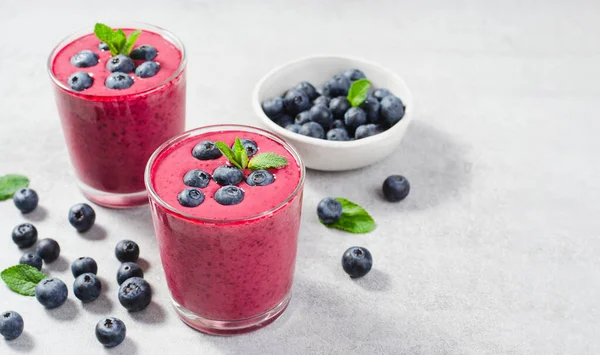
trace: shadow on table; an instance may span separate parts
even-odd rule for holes
[[[101,294],[95,301],[87,303],[82,303],[82,306],[85,311],[90,312],[95,314],[104,315],[110,312],[112,312],[113,308],[113,302],[106,294],[106,289]]]
[[[146,324],[160,324],[165,322],[166,318],[166,313],[163,307],[153,300],[144,310],[137,312],[130,312],[130,316],[137,322],[140,322]]]
[[[61,255],[54,261],[50,263],[48,263],[44,265],[46,269],[52,272],[57,272],[61,273],[66,271],[70,269],[70,265],[68,261]]]
[[[48,215],[48,211],[44,206],[40,205],[38,205],[35,210],[29,213],[23,214],[22,215],[24,218],[31,222],[38,222],[42,221],[46,219]]]
[[[121,354],[134,355],[138,354],[137,344],[129,337],[126,337],[122,343],[117,346],[113,348],[104,348],[104,349],[107,354]]]
[[[68,298],[65,303],[61,306],[53,309],[45,309],[46,313],[56,320],[61,321],[72,321],[78,317],[79,310],[74,300]]]
[[[100,241],[98,240],[103,240],[107,237],[107,233],[106,229],[102,226],[98,224],[94,224],[91,229],[85,232],[78,234],[83,238],[89,240]]]

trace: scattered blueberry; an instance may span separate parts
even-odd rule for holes
[[[244,138],[240,139],[242,145],[245,149],[248,157],[251,157],[255,155],[258,151],[258,146],[256,142],[250,139]]]
[[[70,59],[70,63],[76,67],[81,68],[91,67],[98,64],[98,55],[90,50],[83,50],[73,55]]]
[[[244,175],[242,171],[238,168],[234,166],[219,166],[214,170],[213,174],[213,178],[218,184],[223,186],[228,185],[236,185],[244,180]]]
[[[344,119],[344,116],[347,111],[351,106],[351,105],[345,96],[341,96],[331,99],[329,106],[329,108],[332,113],[334,119]]]
[[[317,213],[318,217],[322,223],[329,224],[337,222],[341,218],[342,212],[342,206],[340,202],[334,198],[330,197],[324,197],[319,203],[317,207]]]
[[[75,295],[78,299],[84,303],[88,303],[93,301],[97,299],[101,292],[102,286],[101,281],[97,278],[95,274],[91,273],[85,273],[78,276],[75,280],[73,286],[73,291]]]
[[[18,338],[22,334],[24,327],[24,322],[22,318],[19,313],[12,311],[6,311],[1,314],[0,319],[0,334],[7,340],[12,340]]]
[[[322,105],[326,107],[329,107],[330,101],[331,100],[329,97],[325,96],[320,96],[313,100],[313,104],[316,105]]]
[[[379,123],[380,119],[380,104],[378,100],[372,95],[368,95],[367,97],[360,106],[365,112],[370,123]]]
[[[148,61],[141,64],[135,69],[135,73],[138,77],[143,78],[147,78],[155,76],[158,72],[160,68],[160,64],[155,62]]]
[[[307,136],[316,138],[323,139],[325,138],[325,134],[324,130],[322,126],[315,122],[308,122],[304,124],[301,127],[300,131],[297,133]]]
[[[205,199],[204,193],[196,188],[187,188],[178,193],[177,199],[181,206],[188,207],[196,207],[203,203]]]
[[[108,44],[104,42],[100,42],[98,46],[99,50],[104,51],[110,50],[109,49],[109,48]]]
[[[264,112],[269,118],[274,119],[285,113],[284,100],[280,97],[274,97],[263,101],[262,106]]]
[[[222,205],[233,205],[238,204],[242,202],[244,198],[244,191],[240,188],[233,185],[225,186],[216,191],[214,198],[217,202]]]
[[[133,49],[130,53],[131,60],[132,59],[139,60],[151,61],[155,59],[158,53],[157,52],[156,48],[150,45],[146,44],[140,46]]]
[[[302,81],[294,88],[297,90],[304,92],[310,100],[312,100],[316,99],[319,95],[319,94],[316,89],[313,85],[306,81]]]
[[[35,288],[35,296],[39,303],[45,307],[49,309],[56,308],[64,304],[68,296],[68,291],[67,287],[64,282],[59,279],[55,278],[46,278],[39,282]]]
[[[95,212],[92,207],[84,203],[80,203],[82,204],[77,204],[71,207],[70,211],[69,209],[68,219],[71,225],[79,232],[85,232],[89,230],[93,225],[95,221],[96,216]]]
[[[114,72],[128,73],[133,72],[135,68],[135,64],[131,58],[123,54],[119,54],[107,60],[106,65],[106,69],[111,72],[116,73]]]
[[[222,155],[221,151],[219,150],[213,142],[209,141],[203,141],[194,146],[192,151],[192,155],[197,159],[202,160],[212,160],[220,158]]]
[[[29,265],[36,268],[36,269],[41,270],[43,264],[43,260],[42,259],[39,255],[31,253],[27,253],[23,255],[22,256],[19,261],[19,264],[24,264]]]
[[[119,285],[120,285],[128,279],[134,277],[144,278],[144,274],[142,269],[137,263],[131,262],[122,263],[117,272],[117,281]]]
[[[293,115],[300,113],[309,109],[311,105],[311,103],[307,95],[303,92],[295,89],[291,89],[285,94],[284,101],[287,112]]]
[[[366,114],[361,108],[357,107],[351,107],[344,116],[344,120],[345,124],[350,131],[353,131],[360,126],[365,124],[368,122]]]
[[[353,81],[366,78],[366,75],[361,70],[355,69],[351,69],[347,70],[342,74],[350,80]]]
[[[122,343],[126,336],[126,326],[120,319],[111,317],[100,320],[97,324],[95,328],[96,339],[97,338],[99,342],[107,348],[111,348],[116,346]]]
[[[357,278],[365,276],[371,269],[373,264],[372,256],[368,249],[363,247],[359,247],[355,246],[347,249],[343,255],[342,260],[342,266],[345,272],[353,278]]]
[[[194,169],[189,171],[184,175],[183,180],[184,184],[191,187],[203,188],[207,187],[209,183],[211,178],[210,174],[202,170]]]
[[[76,72],[71,74],[67,80],[69,87],[74,90],[80,92],[92,86],[93,82],[93,78],[89,74],[85,72]]]
[[[391,202],[398,202],[406,198],[409,193],[410,189],[410,185],[407,179],[400,175],[392,175],[385,179],[382,188],[384,197]]]
[[[19,225],[18,225],[13,229],[12,234],[12,239],[15,244],[20,248],[25,248],[30,247],[36,243],[38,237],[38,233],[36,228],[32,224],[28,223],[24,223]]]
[[[28,213],[34,210],[38,206],[39,198],[37,194],[33,189],[27,188],[22,188],[15,192],[13,197],[13,201],[16,207],[23,213]]]
[[[97,264],[95,260],[89,257],[80,257],[74,261],[71,265],[71,270],[74,277],[77,277],[85,273],[89,273],[96,274],[98,269]]]
[[[311,120],[319,124],[326,129],[330,126],[333,120],[332,115],[328,108],[322,105],[314,105],[309,111]]]
[[[382,88],[378,88],[380,89],[376,89],[373,93],[373,95],[377,100],[381,101],[383,98],[392,94],[388,89]]]
[[[122,262],[135,262],[138,260],[140,252],[139,246],[134,241],[128,240],[123,240],[118,242],[115,248],[115,255],[118,260]]]
[[[367,125],[362,125],[357,128],[355,132],[355,139],[362,139],[380,133],[380,130],[378,126],[374,124],[365,124]]]
[[[347,130],[344,128],[332,128],[327,132],[326,136],[327,140],[334,141],[347,141],[349,140],[349,136]]]
[[[121,305],[129,311],[134,312],[142,310],[148,306],[151,300],[151,289],[149,284],[143,279],[139,277],[132,277],[121,284],[118,294],[118,297]]]
[[[346,128],[345,124],[343,120],[334,120],[331,125],[330,128],[330,129],[341,128],[345,130]]]
[[[291,116],[287,114],[282,114],[282,115],[274,119],[273,121],[280,126],[285,128],[287,126],[294,123],[294,118]]]
[[[47,238],[39,241],[36,248],[36,254],[40,256],[43,260],[43,261],[47,263],[51,263],[58,259],[61,250],[59,244],[53,239]]]
[[[290,124],[285,127],[286,130],[296,133],[299,133],[301,128],[301,126],[297,124]]]
[[[385,96],[381,101],[381,106],[380,111],[382,116],[390,127],[396,123],[401,120],[404,115],[404,106],[401,100],[393,95]]]
[[[110,89],[118,89],[116,90],[126,89],[132,86],[134,82],[133,78],[129,75],[125,73],[121,72],[114,72],[107,77],[105,81],[105,86]]]
[[[311,121],[311,115],[309,110],[301,112],[295,117],[295,124],[300,125],[302,125],[306,123]]]
[[[274,182],[275,178],[273,174],[268,171],[264,170],[256,170],[249,175],[246,180],[246,183],[251,186],[265,186],[270,184]]]
[[[346,76],[339,74],[335,75],[323,85],[323,95],[327,96],[331,98],[342,96],[347,96],[351,82]]]

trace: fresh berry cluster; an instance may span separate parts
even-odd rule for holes
[[[319,92],[311,83],[304,80],[281,96],[268,99],[262,103],[263,110],[268,117],[277,124],[292,132],[315,138],[337,141],[348,141],[365,138],[382,132],[391,127],[402,119],[405,111],[405,107],[401,100],[386,89],[380,88],[368,93],[363,99],[356,101],[351,88],[358,82],[366,81],[367,89],[370,84],[366,79],[366,75],[358,69],[350,69],[340,74],[336,74],[324,84]]]

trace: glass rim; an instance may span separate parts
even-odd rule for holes
[[[216,124],[214,125],[202,126],[187,131],[168,140],[159,146],[150,157],[145,168],[144,180],[147,192],[151,200],[156,202],[162,207],[168,210],[174,214],[191,220],[214,224],[219,224],[252,221],[258,219],[273,213],[285,206],[291,201],[301,192],[304,185],[306,174],[306,168],[298,151],[289,143],[282,138],[266,130],[253,126],[237,124]],[[223,131],[232,131],[238,130],[260,134],[282,145],[291,154],[298,164],[300,171],[300,178],[296,187],[285,200],[273,207],[260,213],[246,217],[231,219],[225,219],[205,218],[192,215],[182,211],[170,205],[161,198],[154,188],[151,178],[151,172],[155,162],[159,155],[163,153],[169,147],[186,139],[203,133]]]
[[[89,98],[97,98],[99,97],[111,99],[117,99],[131,96],[132,95],[143,95],[154,91],[164,86],[180,76],[187,64],[187,55],[185,47],[181,40],[171,32],[161,27],[143,22],[130,21],[126,23],[126,26],[118,26],[113,28],[138,28],[143,31],[145,29],[156,33],[170,42],[181,52],[181,61],[179,66],[173,74],[163,81],[154,86],[139,92],[124,95],[116,93],[115,95],[94,95],[83,92],[78,92],[72,89],[58,79],[54,74],[52,69],[53,61],[56,56],[66,45],[83,36],[94,33],[88,27],[80,29],[72,33],[61,39],[55,47],[51,51],[47,61],[47,72],[54,84],[63,90],[75,96]]]

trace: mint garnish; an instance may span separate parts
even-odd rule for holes
[[[95,36],[107,44],[112,55],[115,56],[119,54],[129,55],[135,43],[141,32],[141,30],[137,30],[131,33],[129,39],[121,29],[114,30],[108,26],[97,22],[94,28]]]
[[[363,103],[366,99],[368,90],[371,84],[369,80],[365,79],[360,79],[353,82],[349,90],[347,97],[348,100],[353,107],[356,107]]]
[[[0,201],[8,199],[12,197],[16,191],[29,185],[29,179],[23,175],[11,174],[7,174],[9,175],[0,176]]]
[[[248,167],[253,170],[260,170],[272,168],[278,168],[283,167],[288,165],[288,162],[286,158],[277,154],[268,152],[267,153],[263,153],[255,155],[249,162]]]
[[[231,149],[228,145],[223,142],[219,141],[214,143],[216,144],[215,145],[230,162],[237,167],[241,169],[243,169],[241,164],[238,162],[236,154]]]
[[[225,143],[221,141],[215,142],[215,145],[232,164],[241,169],[245,169],[248,168],[253,170],[257,170],[273,168],[280,168],[288,165],[288,162],[286,158],[275,153],[264,153],[258,154],[249,159],[246,150],[238,137],[237,137],[233,146],[233,150]]]
[[[35,288],[40,281],[48,277],[47,276],[30,265],[20,264],[8,268],[2,271],[0,275],[9,288],[15,292],[27,296],[35,296]]]
[[[330,228],[334,228],[354,233],[367,233],[375,229],[376,225],[374,220],[364,208],[344,198],[335,198],[342,204],[342,214],[340,219],[336,222],[329,224],[322,223]]]

